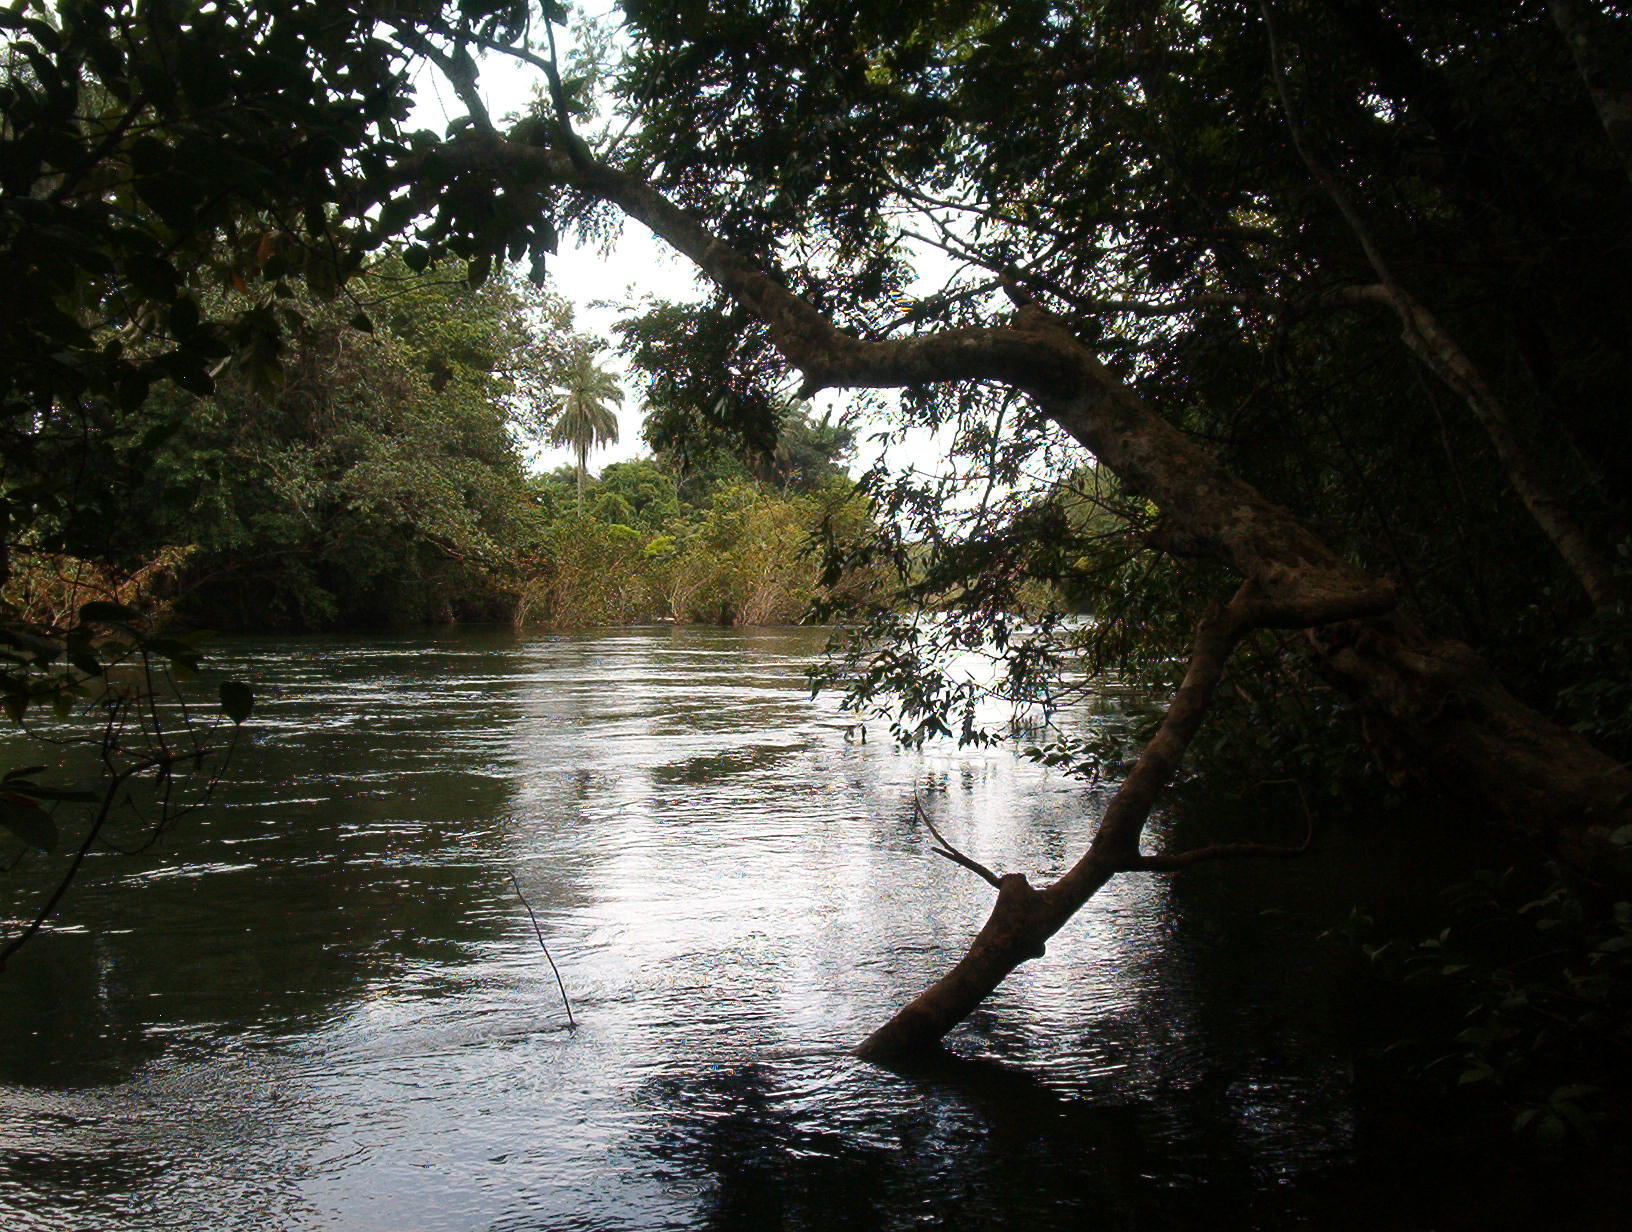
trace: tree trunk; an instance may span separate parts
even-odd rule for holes
[[[1576,578],[1596,611],[1612,611],[1620,600],[1609,560],[1592,544],[1569,510],[1557,484],[1541,467],[1519,437],[1509,411],[1472,360],[1432,313],[1398,278],[1352,198],[1314,152],[1305,137],[1286,82],[1275,25],[1266,0],[1262,10],[1269,39],[1271,68],[1294,147],[1313,178],[1322,186],[1349,227],[1381,285],[1365,289],[1373,299],[1392,308],[1400,320],[1404,343],[1450,388],[1466,402],[1491,443],[1512,489]],[[1565,0],[1564,7],[1575,8],[1574,0]]]
[[[1604,34],[1605,18],[1589,0],[1549,0],[1549,9],[1569,48],[1588,91],[1611,146],[1632,180],[1632,75],[1624,58],[1605,45]]]
[[[898,1058],[936,1045],[1022,962],[1044,955],[1046,941],[1119,871],[1149,866],[1139,853],[1140,834],[1158,795],[1173,775],[1201,723],[1234,644],[1250,624],[1245,587],[1228,609],[1213,608],[1200,624],[1185,678],[1161,725],[1107,807],[1088,852],[1057,882],[1039,891],[1021,873],[998,877],[998,898],[989,919],[962,960],[949,972],[867,1038],[857,1052],[866,1059]]]
[[[1185,681],[1156,735],[1108,807],[1088,852],[1056,884],[1037,890],[1021,875],[985,874],[999,889],[992,915],[963,960],[861,1046],[865,1056],[897,1054],[932,1046],[1020,963],[1041,954],[1048,938],[1100,887],[1119,872],[1169,870],[1228,856],[1288,854],[1285,849],[1234,845],[1152,857],[1138,851],[1145,817],[1185,753],[1236,641],[1252,628],[1304,628],[1309,653],[1410,772],[1464,790],[1490,817],[1527,833],[1581,884],[1619,893],[1632,885],[1632,858],[1608,837],[1632,809],[1632,771],[1510,696],[1470,648],[1427,638],[1397,609],[1394,589],[1343,561],[1287,511],[1223,468],[1212,456],[1151,409],[1060,322],[1027,304],[1003,327],[950,329],[915,337],[870,342],[843,331],[780,280],[724,243],[645,182],[608,166],[472,134],[463,153],[472,166],[505,165],[612,203],[692,260],[717,285],[765,322],[778,349],[806,377],[802,398],[827,387],[897,387],[943,381],[1000,382],[1030,395],[1042,411],[1189,538],[1228,560],[1244,580],[1234,599],[1202,621]]]

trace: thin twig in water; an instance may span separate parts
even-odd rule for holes
[[[550,954],[535,914],[524,894],[514,873],[510,872],[510,878],[517,894],[531,921],[539,944],[557,980],[570,1026],[575,1029],[576,1025],[571,1005],[559,970]]]

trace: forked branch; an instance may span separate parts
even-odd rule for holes
[[[1001,888],[1002,879],[986,866],[966,855],[942,835],[922,806],[916,787],[913,794],[915,813],[918,819],[929,831],[939,846],[930,848],[934,853],[973,872],[995,888]]]

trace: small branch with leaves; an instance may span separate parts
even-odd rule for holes
[[[0,948],[0,971],[19,949],[44,929],[97,844],[125,855],[146,850],[181,817],[211,797],[230,763],[239,730],[254,708],[253,690],[244,681],[223,680],[218,694],[222,713],[231,726],[231,737],[218,743],[214,737],[222,723],[201,723],[178,684],[199,669],[200,652],[194,641],[147,633],[142,614],[120,603],[97,601],[81,606],[76,623],[65,630],[28,629],[11,622],[0,623],[0,698],[13,722],[38,746],[85,750],[100,768],[98,784],[66,787],[40,782],[46,763],[13,768],[0,777],[0,827],[23,845],[11,867],[31,852],[56,853],[64,835],[56,814],[66,806],[94,804],[81,839],[51,891],[30,920]],[[95,718],[93,734],[66,734],[33,724],[29,713],[48,707],[58,724],[72,723],[77,715]],[[107,838],[109,824],[119,815],[132,819],[147,832],[144,839],[128,847]],[[150,799],[140,804],[132,787],[150,777]],[[190,781],[198,790],[178,794]]]

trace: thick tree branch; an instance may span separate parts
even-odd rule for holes
[[[1432,313],[1405,286],[1386,259],[1357,204],[1311,149],[1292,103],[1284,69],[1276,26],[1266,0],[1261,5],[1268,39],[1271,69],[1295,151],[1342,215],[1381,283],[1363,292],[1393,308],[1401,323],[1403,340],[1412,352],[1466,403],[1492,443],[1513,490],[1574,575],[1597,611],[1612,610],[1620,598],[1609,561],[1593,546],[1549,477],[1520,439],[1507,406],[1486,381],[1478,367]]]
[[[1159,793],[1170,780],[1206,713],[1231,652],[1246,629],[1247,608],[1240,593],[1229,606],[1213,605],[1198,627],[1186,675],[1158,729],[1106,808],[1087,854],[1052,886],[1036,890],[1022,874],[1010,874],[997,880],[999,897],[987,922],[961,961],[865,1040],[857,1053],[871,1059],[902,1055],[931,1047],[978,1005],[1019,964],[1044,953],[1045,942],[1118,872],[1138,867],[1140,836]]]
[[[425,56],[441,72],[465,107],[472,122],[489,135],[496,132],[478,86],[478,70],[466,47],[461,43],[450,53],[441,50],[415,26],[405,23],[392,23],[395,37],[402,46]]]
[[[827,387],[891,388],[942,382],[981,381],[1002,383],[1032,395],[1045,413],[1134,489],[1155,500],[1174,521],[1195,535],[1212,541],[1243,575],[1256,579],[1261,603],[1278,606],[1277,624],[1303,625],[1388,611],[1396,602],[1393,588],[1344,563],[1281,508],[1236,477],[1153,410],[1056,319],[1032,305],[1005,327],[948,329],[910,338],[867,340],[844,331],[767,269],[713,236],[704,225],[638,178],[600,163],[581,169],[562,154],[475,136],[454,148],[468,166],[532,163],[540,174],[616,205],[689,258],[724,291],[765,322],[777,347],[806,376],[803,397]]]
[[[949,329],[905,339],[867,340],[848,333],[793,291],[772,267],[730,246],[640,178],[598,162],[580,165],[563,153],[470,134],[437,154],[440,175],[490,171],[510,184],[527,175],[615,205],[692,260],[719,288],[765,322],[775,345],[815,390],[830,386],[893,387],[948,381],[998,382],[1023,393],[1131,489],[1151,499],[1175,528],[1218,550],[1246,579],[1229,604],[1211,611],[1198,629],[1187,673],[1161,726],[1109,805],[1087,853],[1054,885],[1039,890],[1018,872],[996,877],[998,896],[991,915],[960,963],[863,1044],[862,1054],[875,1057],[932,1047],[1020,963],[1042,954],[1045,942],[1115,873],[1151,861],[1177,866],[1225,856],[1222,849],[1149,858],[1138,851],[1145,820],[1199,727],[1234,645],[1250,630],[1265,627],[1303,628],[1319,664],[1377,720],[1409,731],[1422,756],[1455,781],[1473,785],[1493,811],[1527,829],[1572,867],[1623,885],[1632,869],[1608,837],[1632,800],[1632,772],[1511,698],[1465,648],[1428,641],[1398,612],[1393,588],[1341,559],[1290,514],[1231,473],[1146,404],[1061,322],[1030,302],[999,327]]]
[[[1207,711],[1230,656],[1241,638],[1253,629],[1254,602],[1250,584],[1244,585],[1228,605],[1213,605],[1197,627],[1185,676],[1160,726],[1108,805],[1088,852],[1053,888],[1076,907],[1114,871],[1138,866],[1140,837],[1157,796],[1177,770]]]

